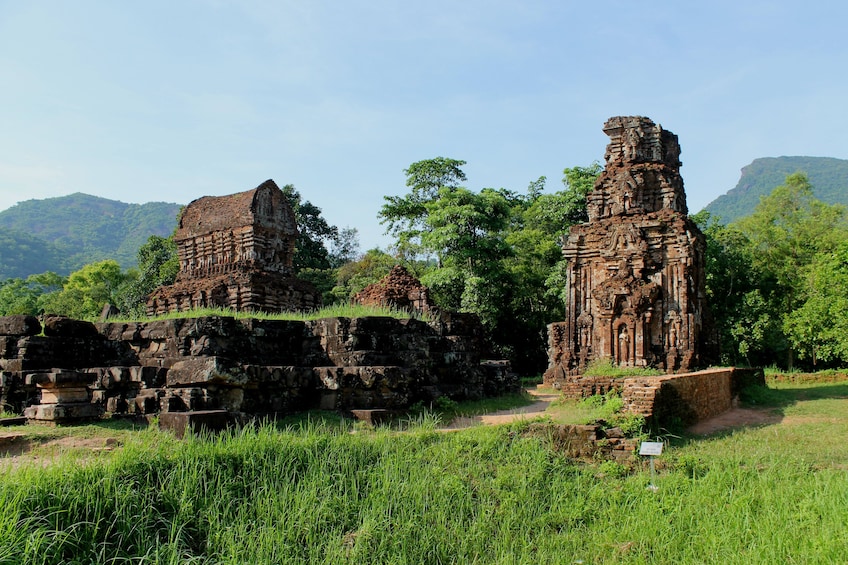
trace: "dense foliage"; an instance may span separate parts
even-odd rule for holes
[[[545,365],[545,325],[564,316],[561,290],[564,285],[559,242],[572,224],[585,220],[585,197],[602,169],[597,165],[565,169],[564,190],[554,193],[544,193],[545,177],[530,183],[525,195],[506,190],[487,188],[475,192],[459,185],[467,177],[461,168],[465,161],[439,157],[414,163],[405,171],[410,192],[403,196],[389,196],[380,212],[381,220],[396,239],[395,247],[400,257],[418,265],[414,268],[441,308],[478,314],[492,337],[493,353],[510,359],[521,373],[539,373]]]
[[[303,198],[293,185],[287,183],[281,190],[294,212],[298,228],[293,265],[296,273],[305,269],[326,270],[339,265],[354,258],[358,250],[357,235],[355,228],[346,228],[341,230],[336,226],[329,224],[321,214],[321,209]]]
[[[839,331],[841,320],[847,315],[848,281],[842,274],[845,269],[842,262],[848,238],[845,210],[841,205],[828,205],[814,198],[812,186],[804,173],[793,173],[760,202],[753,214],[727,226],[712,220],[707,212],[696,216],[707,236],[707,290],[721,340],[724,363],[775,364],[791,367],[799,361],[814,367],[821,364],[842,365],[848,363],[848,334]]]

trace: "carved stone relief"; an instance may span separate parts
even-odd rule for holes
[[[670,372],[690,370],[706,361],[708,346],[709,314],[704,287],[704,237],[687,215],[686,199],[680,174],[680,146],[675,135],[645,117],[612,117],[603,127],[610,139],[605,155],[605,169],[587,197],[589,222],[572,227],[563,244],[563,255],[568,261],[569,278],[566,321],[551,326],[549,364],[546,381],[580,374],[594,359],[608,359],[620,366],[654,366]]]

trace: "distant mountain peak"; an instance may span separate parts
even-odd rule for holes
[[[848,160],[829,157],[788,156],[758,158],[742,168],[740,180],[735,187],[706,206],[705,210],[715,217],[719,217],[723,223],[731,223],[753,213],[762,196],[766,196],[776,187],[783,184],[787,175],[800,171],[805,173],[813,186],[814,197],[830,204],[848,204]]]

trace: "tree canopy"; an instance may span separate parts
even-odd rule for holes
[[[545,362],[545,324],[563,317],[561,291],[565,284],[560,245],[570,226],[586,219],[586,196],[601,171],[599,164],[565,169],[563,179],[564,191],[545,193],[546,178],[542,177],[529,183],[526,193],[521,194],[505,189],[482,188],[477,192],[460,185],[468,179],[461,168],[466,161],[439,157],[414,163],[406,170],[408,193],[403,196],[388,196],[379,216],[394,239],[399,262],[418,263],[418,272],[423,283],[430,288],[432,297],[442,309],[477,313],[492,335],[496,353],[513,359],[518,369],[527,372],[541,371]]]
[[[788,175],[784,183],[762,198],[754,213],[728,226],[720,225],[706,213],[696,216],[707,236],[707,290],[720,334],[724,361],[728,363],[769,364],[780,363],[790,368],[799,359],[817,366],[820,362],[847,363],[848,361],[848,334],[839,334],[839,314],[848,291],[848,285],[841,275],[839,259],[848,239],[845,210],[841,205],[827,204],[813,197],[813,189],[806,175],[800,172]],[[837,335],[846,335],[845,345],[839,343]]]

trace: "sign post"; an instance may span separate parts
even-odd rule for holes
[[[649,486],[647,488],[653,491],[657,491],[658,488],[655,484],[655,473],[654,456],[661,455],[664,443],[660,442],[651,442],[643,441],[640,446],[639,456],[648,456],[650,463],[650,472],[651,478]]]

